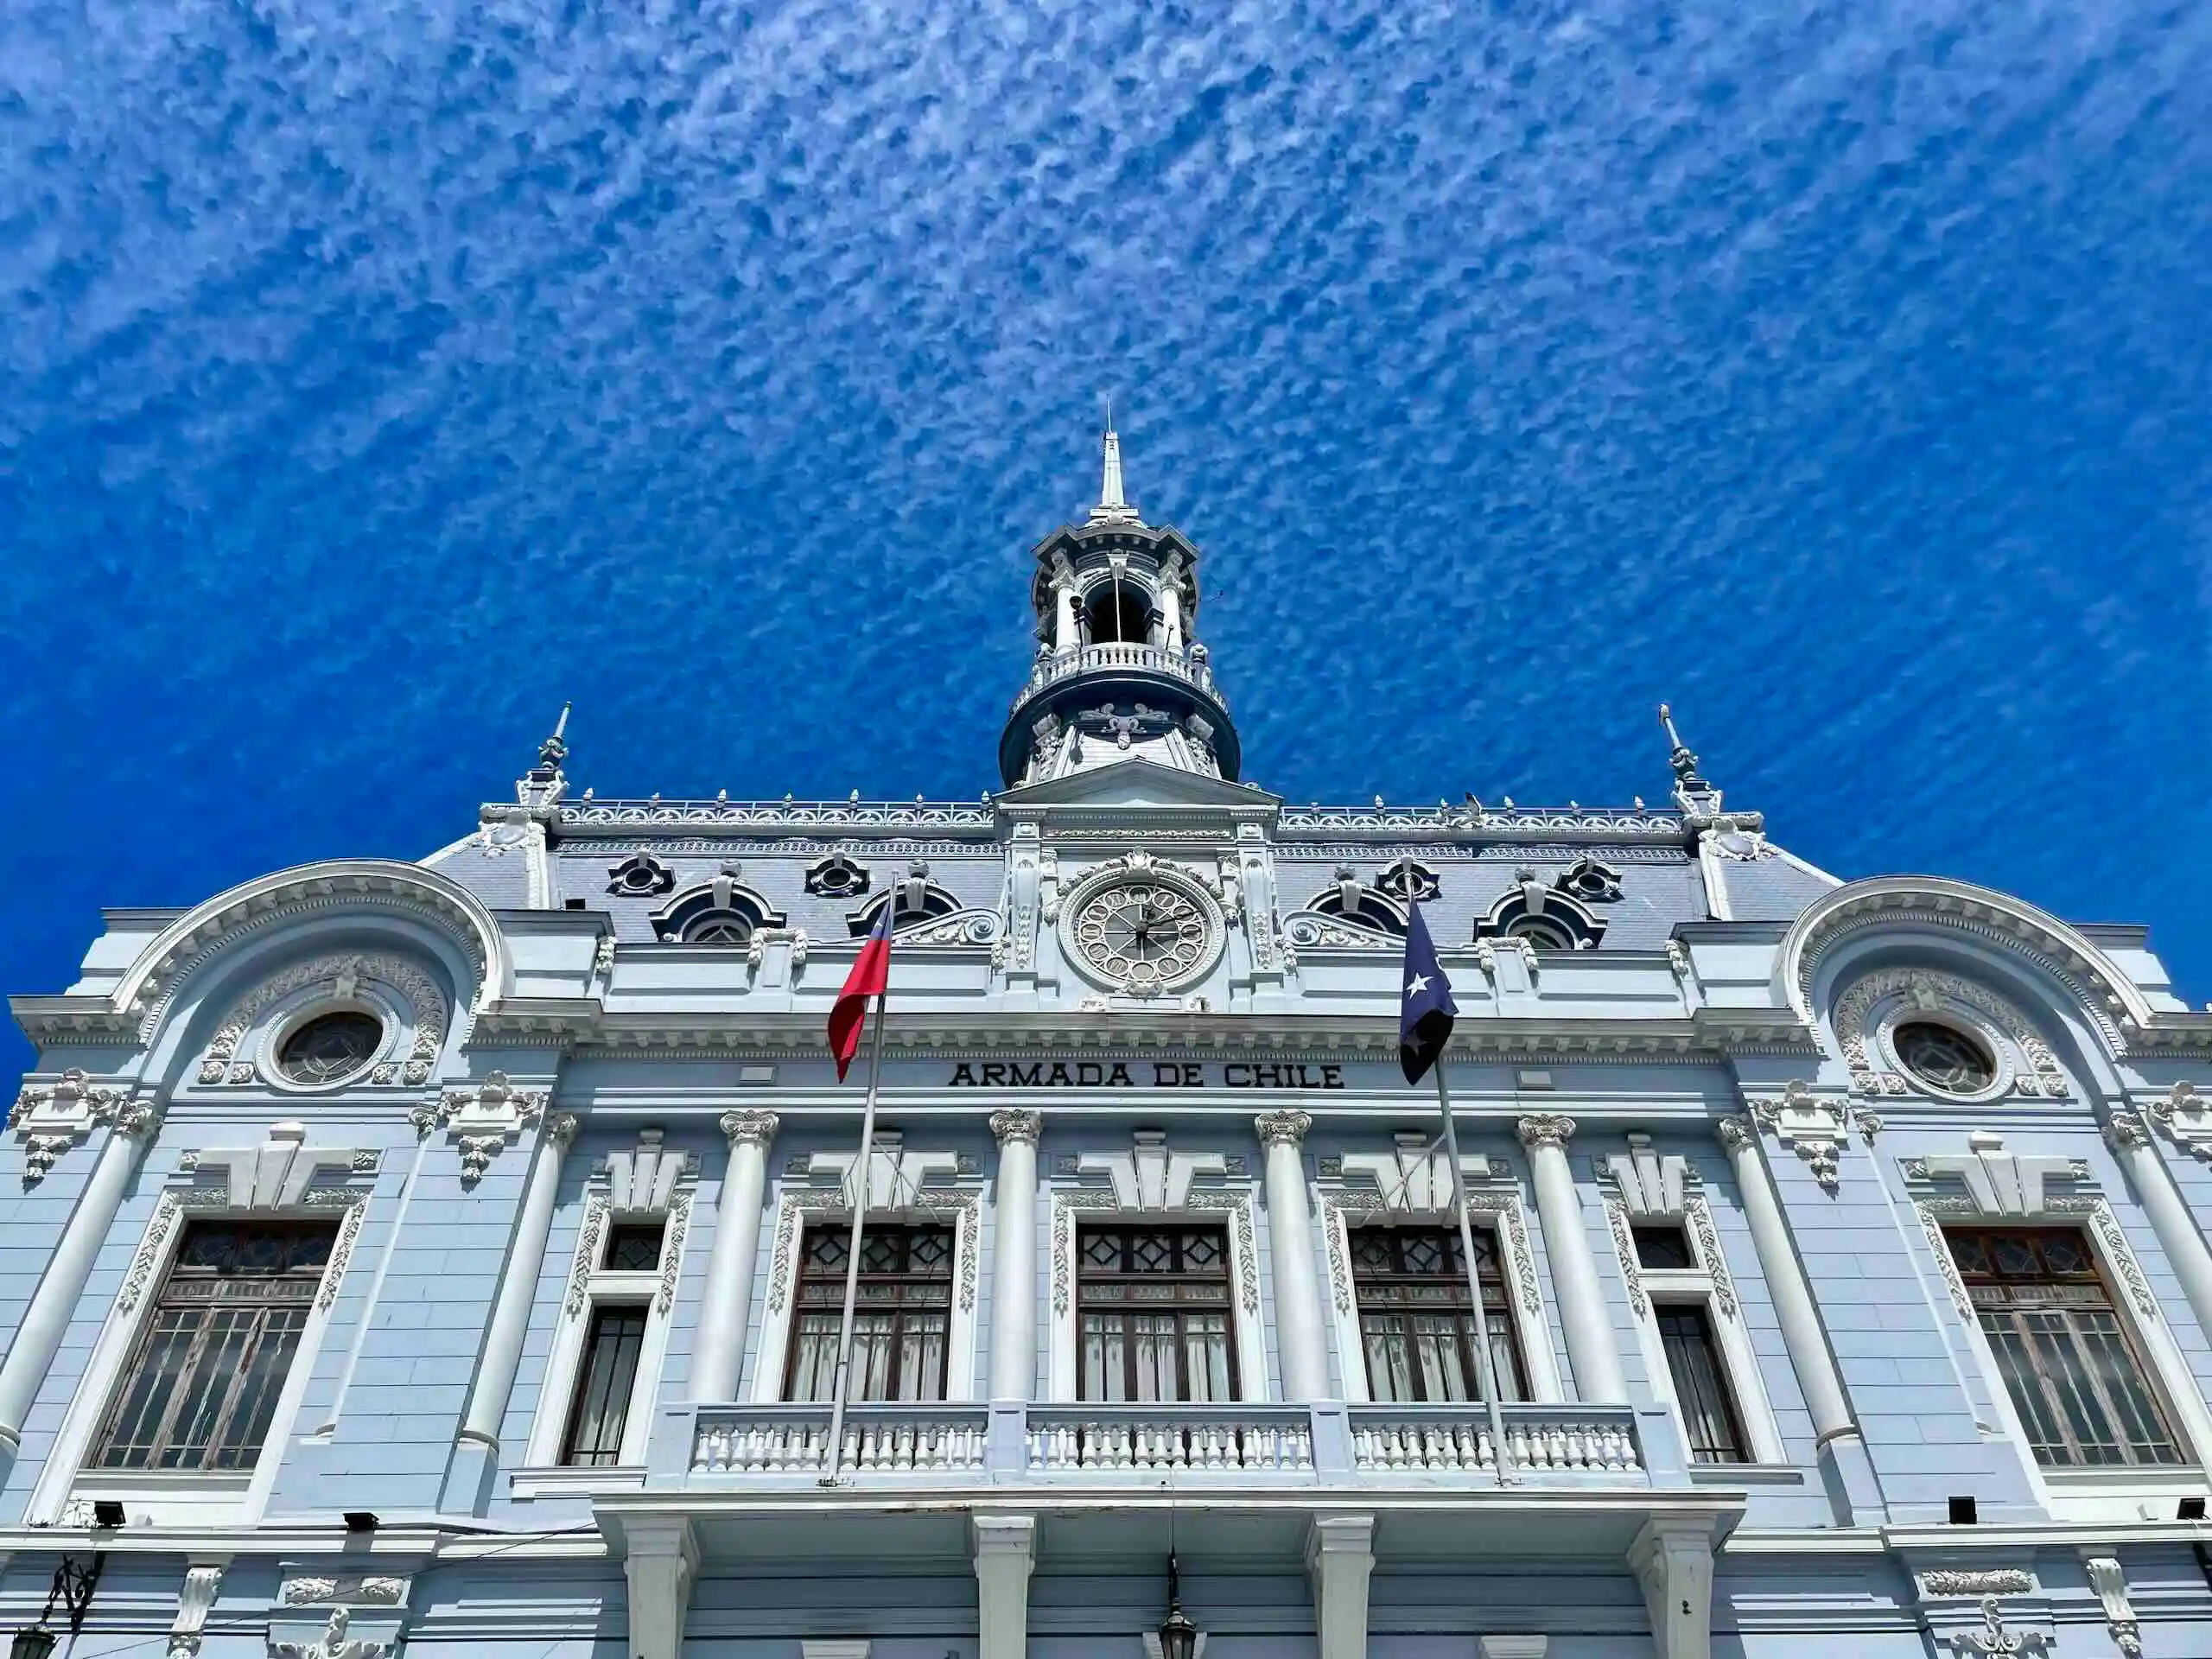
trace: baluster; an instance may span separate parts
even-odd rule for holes
[[[1593,1426],[1579,1423],[1572,1426],[1568,1433],[1567,1451],[1571,1465],[1580,1470],[1597,1466],[1599,1460],[1592,1455]]]
[[[1497,1450],[1488,1428],[1485,1425],[1478,1427],[1471,1431],[1475,1446],[1473,1467],[1481,1470],[1492,1468]]]

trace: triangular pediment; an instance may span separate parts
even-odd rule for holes
[[[1281,806],[1281,798],[1252,785],[1233,783],[1136,757],[1045,781],[1007,790],[995,799],[1005,809],[1065,808],[1100,810],[1210,809],[1249,814],[1272,814]]]

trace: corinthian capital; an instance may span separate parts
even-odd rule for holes
[[[1753,1125],[1748,1117],[1738,1115],[1721,1117],[1715,1124],[1716,1134],[1725,1147],[1732,1152],[1755,1147],[1757,1137]]]
[[[1041,1134],[1041,1115],[1033,1111],[1013,1109],[1003,1109],[992,1113],[988,1121],[991,1131],[1001,1147],[1017,1142],[1033,1146],[1037,1144]]]
[[[1255,1128],[1262,1146],[1286,1144],[1294,1148],[1300,1146],[1312,1124],[1311,1115],[1297,1110],[1283,1110],[1260,1115],[1255,1120]]]
[[[574,1140],[580,1128],[579,1118],[574,1114],[562,1113],[552,1116],[548,1123],[546,1131],[556,1145],[564,1148]]]
[[[719,1118],[719,1126],[733,1150],[741,1145],[753,1145],[765,1149],[772,1141],[780,1128],[778,1114],[766,1110],[747,1109],[726,1112]]]
[[[1535,1114],[1519,1118],[1516,1127],[1518,1137],[1523,1145],[1533,1149],[1542,1147],[1563,1148],[1577,1129],[1576,1122],[1571,1116],[1557,1114]]]

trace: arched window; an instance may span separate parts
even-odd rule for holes
[[[709,882],[685,890],[652,918],[658,938],[665,942],[723,946],[747,944],[759,928],[784,925],[783,913],[772,910],[760,895],[738,884],[735,866],[729,866]]]
[[[1109,580],[1095,587],[1086,599],[1084,611],[1089,644],[1147,644],[1151,637],[1150,604],[1142,584],[1126,577],[1117,582]]]

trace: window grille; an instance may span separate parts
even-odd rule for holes
[[[103,1469],[235,1471],[252,1469],[266,1438],[335,1237],[335,1222],[194,1221],[187,1224],[99,1440],[93,1465]]]
[[[1353,1276],[1370,1395],[1379,1402],[1468,1402],[1483,1398],[1472,1298],[1457,1229],[1365,1227],[1350,1231]],[[1503,1399],[1526,1399],[1525,1376],[1493,1236],[1478,1230],[1473,1235],[1494,1368]]]
[[[854,1347],[848,1399],[862,1402],[942,1400],[945,1397],[948,1338],[955,1254],[954,1231],[947,1226],[870,1224],[864,1230],[854,1326]],[[850,1241],[849,1223],[833,1223],[806,1230],[801,1262],[786,1397],[794,1401],[830,1401],[834,1394],[840,1324]]]
[[[2016,1229],[1947,1229],[1948,1242],[2038,1462],[2055,1468],[2175,1465],[2183,1461],[2173,1434],[2082,1233],[2073,1228]]]
[[[1080,1398],[1097,1402],[1228,1402],[1237,1398],[1237,1376],[1230,1326],[1230,1282],[1226,1232],[1218,1226],[1086,1227],[1078,1235],[1078,1316],[1082,1353]]]

